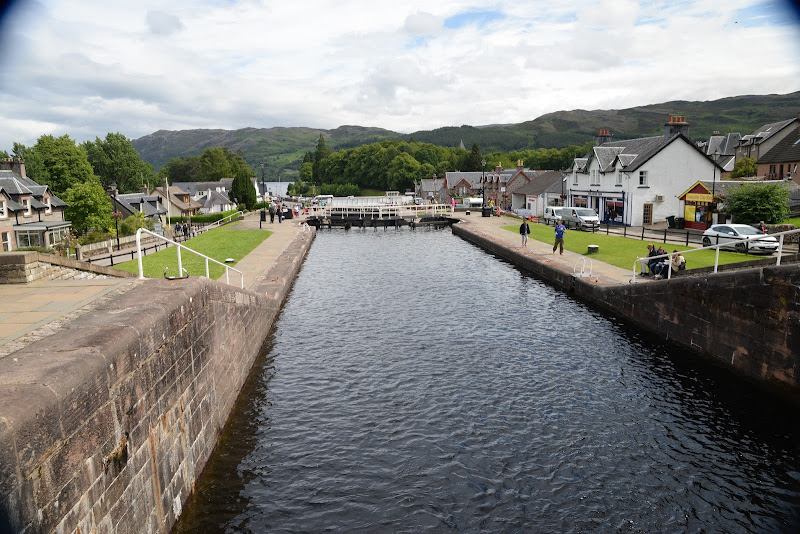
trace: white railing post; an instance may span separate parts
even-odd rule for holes
[[[208,258],[205,258],[205,269],[206,277],[209,278],[210,278],[209,264]]]
[[[717,273],[718,271],[719,257],[720,247],[719,245],[715,245],[715,254],[714,273]]]
[[[782,232],[780,235],[778,253],[776,266],[781,264],[782,253],[784,240],[784,235]]]
[[[182,265],[181,250],[182,246],[178,246],[177,251],[178,271],[178,276],[182,276],[183,270]]]
[[[136,242],[138,261],[139,279],[144,279],[142,258],[141,241],[141,237],[142,229],[138,229],[136,235]]]

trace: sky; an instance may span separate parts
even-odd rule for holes
[[[15,141],[31,147],[42,134],[65,135],[80,142],[118,132],[133,140],[159,130],[293,126],[332,129],[342,125],[374,126],[405,133],[447,126],[520,123],[554,111],[580,109],[619,109],[674,100],[710,100],[747,94],[784,94],[800,90],[800,20],[792,2],[747,0],[616,0],[612,2],[533,0],[495,1],[273,0],[138,0],[132,3],[115,0],[18,0],[5,7],[0,22],[0,149],[10,152]]]

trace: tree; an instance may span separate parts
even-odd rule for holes
[[[324,135],[320,134],[314,155],[312,171],[312,179],[314,183],[322,183],[321,170],[320,166],[321,166],[323,160],[330,155],[332,151],[327,146],[324,139]]]
[[[157,181],[153,173],[153,166],[143,161],[128,138],[119,133],[108,133],[104,141],[98,138],[93,142],[87,141],[82,145],[87,154],[87,158],[92,167],[94,172],[99,177],[103,187],[107,189],[112,182],[117,184],[117,189],[122,193],[136,192],[143,186],[152,187]]]
[[[471,151],[465,163],[465,171],[481,171],[482,167],[481,160],[483,159],[480,148],[477,143],[474,143]]]
[[[77,183],[63,193],[63,200],[69,205],[65,210],[66,218],[71,221],[73,229],[81,236],[93,228],[99,231],[108,231],[111,227],[111,205],[108,197],[99,181],[95,179],[82,183]]]
[[[227,177],[236,176],[235,172],[238,166],[232,165],[232,155],[227,148],[222,147],[206,148],[200,158],[200,166],[204,181],[217,181]]]
[[[782,184],[744,184],[740,187],[735,189],[731,188],[728,196],[724,200],[724,211],[732,215],[736,223],[755,224],[762,220],[769,224],[776,224],[782,222],[787,216],[789,212],[788,204],[789,194],[788,189]]]
[[[244,204],[248,210],[252,210],[256,202],[256,193],[254,185],[250,178],[250,174],[243,169],[239,169],[234,177],[234,178],[231,188],[231,195],[234,201],[238,204]]]
[[[757,164],[755,159],[750,157],[744,157],[735,162],[733,171],[731,173],[731,178],[752,177],[757,175]]]
[[[19,151],[25,161],[27,174],[38,183],[42,185],[48,185],[57,196],[63,195],[67,189],[76,185],[89,182],[95,182],[102,189],[89,161],[84,148],[76,145],[74,140],[65,135],[57,138],[51,135],[43,135],[37,141],[36,145],[30,148],[26,148],[22,145],[15,145],[15,152]]]

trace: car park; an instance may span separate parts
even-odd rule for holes
[[[600,224],[598,215],[593,209],[582,207],[563,207],[561,214],[562,214],[561,219],[567,227],[574,227],[583,229],[588,228],[597,228]]]
[[[779,243],[775,238],[764,233],[760,230],[749,225],[741,224],[718,224],[710,226],[703,234],[702,243],[704,247],[720,244],[720,249],[733,250],[737,252],[761,253],[772,254],[778,249]]]

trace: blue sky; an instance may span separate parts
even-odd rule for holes
[[[68,135],[80,142],[117,131],[133,139],[160,130],[292,126],[332,128],[348,124],[382,127],[402,132],[464,124],[479,125],[528,121],[552,111],[579,109],[617,109],[675,100],[709,100],[745,94],[789,93],[800,90],[800,22],[790,3],[741,0],[669,1],[496,1],[488,4],[458,0],[386,2],[361,0],[276,2],[272,0],[137,2],[18,0],[0,22],[0,150],[11,150],[14,141],[32,145],[41,134]]]

